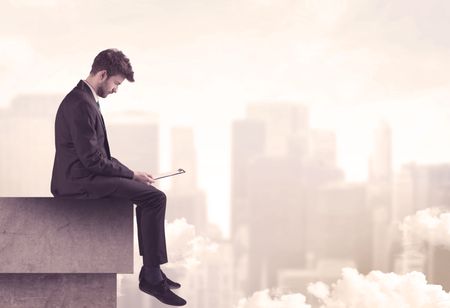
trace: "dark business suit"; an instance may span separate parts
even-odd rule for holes
[[[104,122],[97,103],[91,90],[84,81],[80,81],[76,87],[63,99],[57,111],[55,123],[55,144],[56,150],[51,183],[51,192],[56,197],[87,198],[92,199],[110,197],[121,198],[129,200],[136,204],[136,212],[138,230],[139,248],[144,260],[144,265],[159,265],[167,262],[167,258],[164,227],[166,200],[165,194],[154,187],[133,180],[133,172],[119,161],[111,156]]]

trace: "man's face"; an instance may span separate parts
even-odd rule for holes
[[[123,82],[125,78],[121,75],[115,75],[108,77],[103,81],[102,81],[98,87],[97,91],[97,95],[103,98],[106,98],[109,94],[116,93],[118,89],[118,86]]]

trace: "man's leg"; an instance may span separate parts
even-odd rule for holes
[[[140,253],[143,257],[143,262],[145,266],[158,266],[167,262],[167,256],[164,225],[165,221],[166,197],[164,193],[153,186],[148,185],[135,181],[127,179],[120,179],[119,183],[116,190],[110,196],[129,200],[136,204],[136,216],[138,233],[139,247]]]
[[[139,286],[142,291],[154,296],[162,302],[171,305],[181,306],[186,304],[186,301],[178,296],[170,290],[167,281],[160,269],[160,264],[168,263],[165,236],[165,220],[166,196],[164,193],[153,186],[144,184],[133,180],[122,178],[118,178],[117,183],[117,189],[109,196],[130,200],[136,204],[136,214],[138,233],[139,247],[140,253],[143,257],[144,268],[144,278],[140,282]]]
[[[136,209],[136,213],[137,231],[138,241],[139,253],[142,257],[143,255],[143,242],[141,232],[142,232],[141,223],[141,216],[142,218],[141,210],[142,208],[137,206]]]

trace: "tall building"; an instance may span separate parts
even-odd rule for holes
[[[205,234],[208,226],[207,215],[206,194],[197,186],[197,161],[194,136],[193,129],[189,127],[174,127],[171,132],[171,159],[172,165],[171,169],[175,170],[181,168],[186,170],[185,174],[171,178],[171,187],[167,194],[169,195],[169,203],[166,216],[169,221],[178,218],[184,217],[188,223],[194,225],[200,234]]]
[[[377,184],[378,183],[383,184],[392,182],[392,132],[389,124],[385,121],[380,121],[374,132],[372,153],[371,154],[369,164],[369,182],[373,184]]]
[[[337,144],[336,135],[334,132],[325,130],[317,129],[311,129],[309,142],[310,142],[309,149],[309,155],[308,160],[310,164],[318,165],[324,167],[331,169],[337,169]]]
[[[387,122],[383,121],[378,124],[374,132],[373,145],[369,163],[368,200],[369,205],[372,210],[373,241],[373,267],[380,270],[385,271],[393,270],[389,268],[389,252],[393,243],[392,235],[389,227],[392,221],[392,188],[393,184],[392,179],[392,135],[390,127]]]
[[[248,295],[243,291],[247,289],[248,277],[248,272],[249,260],[248,256],[249,244],[249,220],[250,214],[249,193],[250,179],[251,173],[250,166],[260,157],[264,155],[265,145],[265,131],[264,122],[257,120],[246,119],[234,121],[232,125],[231,150],[231,229],[234,252],[235,284],[237,290],[241,290],[240,298]]]
[[[171,182],[172,188],[179,193],[187,193],[192,192],[192,189],[198,189],[197,172],[197,155],[195,145],[194,132],[191,127],[175,127],[171,129],[171,163],[172,169],[182,168],[188,171],[176,180]]]
[[[159,127],[156,114],[143,112],[133,112],[129,111],[127,112],[113,113],[104,115],[105,123],[107,127],[108,139],[112,156],[118,159],[132,170],[141,171],[145,171],[154,174],[159,173],[159,167],[160,163],[159,154]]]
[[[305,266],[305,256],[307,252],[307,233],[308,207],[314,206],[316,189],[323,185],[341,181],[344,175],[336,166],[336,141],[334,133],[309,128],[307,107],[295,104],[273,103],[275,104],[256,104],[248,106],[247,119],[233,122],[232,143],[232,231],[234,244],[236,249],[235,260],[237,287],[243,289],[246,296],[258,289],[276,287],[278,271],[284,268],[300,268]]]
[[[402,167],[395,180],[394,209],[394,216],[396,220],[401,220],[408,215],[412,215],[419,210],[431,207],[438,207],[446,209],[450,209],[450,164],[422,165],[411,163]]]
[[[396,175],[394,180],[393,213],[393,217],[394,221],[400,221],[408,215],[412,215],[417,211],[432,206],[429,202],[428,198],[430,189],[429,174],[429,168],[426,166],[410,163],[411,164],[404,165]]]
[[[372,223],[371,210],[367,202],[367,184],[335,183],[319,187],[314,194],[314,200],[307,209],[307,215],[306,228],[307,232],[306,245],[309,254],[312,254],[317,261],[324,260],[350,260],[357,268],[359,272],[368,273],[372,268]]]
[[[415,238],[408,230],[403,230],[401,233],[401,252],[394,256],[394,266],[393,270],[397,273],[405,274],[414,271],[422,272],[426,272],[426,255],[423,244],[420,239]]]
[[[248,192],[250,165],[258,158],[264,154],[265,144],[265,130],[263,122],[256,120],[246,120],[233,121],[232,130],[231,161],[231,225],[232,237],[236,236],[241,232],[240,228],[248,222]]]
[[[306,178],[302,170],[301,164],[294,159],[279,157],[262,157],[253,163],[250,167],[248,203],[249,201],[248,234],[248,274],[246,288],[248,294],[262,289],[275,287],[277,282],[277,274],[280,269],[287,268],[300,268],[305,266],[306,242],[307,231],[306,226],[307,218],[307,209],[311,200],[311,192],[310,187],[305,186]]]
[[[308,131],[309,125],[309,116],[308,109],[304,106],[299,104],[278,102],[280,103],[250,104],[247,109],[247,118],[251,120],[258,120],[264,123],[265,146],[264,153],[269,156],[286,156],[292,148],[291,142],[293,142],[297,136],[303,136]]]
[[[402,221],[407,215],[414,215],[417,211],[434,207],[440,208],[446,211],[450,210],[450,164],[422,165],[411,163],[403,166],[395,178],[394,195],[394,207],[393,214],[396,221]],[[395,261],[395,271],[408,272],[414,270],[418,270],[425,273],[430,283],[442,285],[446,291],[450,290],[450,280],[446,271],[441,270],[448,267],[450,253],[448,248],[430,243],[425,243],[409,234],[403,232],[398,235],[397,241],[402,249],[392,256]]]
[[[427,258],[428,256],[427,264],[428,264],[426,273],[430,283],[440,285],[448,292],[450,291],[450,278],[448,274],[444,269],[448,268],[450,264],[450,249],[446,247],[434,245],[428,247],[428,251]]]
[[[51,95],[36,94],[32,95],[22,95],[15,98],[9,107],[0,111],[0,168],[2,175],[0,179],[0,196],[50,196],[50,183],[55,149],[54,140],[54,120],[62,95]]]

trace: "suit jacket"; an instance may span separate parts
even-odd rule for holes
[[[119,161],[111,156],[104,121],[94,97],[89,87],[84,81],[80,81],[76,87],[63,99],[57,111],[55,123],[55,145],[56,149],[51,184],[51,193],[57,197],[63,196],[79,198],[93,198],[106,197],[115,190],[121,178],[133,178],[133,172]]]

